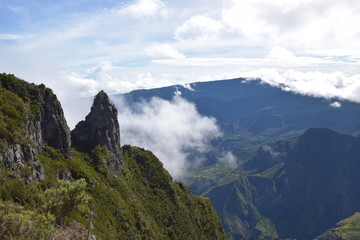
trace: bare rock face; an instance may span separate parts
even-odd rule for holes
[[[22,100],[18,100],[17,104],[23,107],[23,111],[18,113],[24,117],[19,124],[17,130],[22,133],[15,139],[0,139],[2,143],[2,147],[0,150],[0,161],[4,167],[8,168],[12,176],[22,178],[26,184],[44,179],[44,170],[40,162],[37,157],[39,151],[42,151],[47,146],[59,149],[65,156],[69,157],[71,143],[70,130],[66,122],[61,105],[56,96],[51,89],[45,87],[43,84],[39,85],[31,84],[19,79],[12,75],[0,74],[0,86],[3,92],[16,99],[15,95]],[[3,98],[2,105],[3,103],[6,109],[6,104],[12,104],[9,99]]]
[[[27,123],[27,129],[29,137],[35,146],[36,150],[43,150],[44,146],[49,146],[60,150],[64,155],[69,156],[70,154],[71,139],[70,130],[65,119],[62,107],[56,96],[51,89],[47,88],[40,84],[41,89],[39,98],[41,103],[39,106],[39,115],[32,123]]]
[[[0,154],[0,159],[5,167],[11,170],[12,175],[19,178],[22,178],[25,182],[27,184],[44,179],[44,170],[36,156],[37,154],[36,150],[28,146],[21,144],[16,144],[10,146],[7,151]]]
[[[109,150],[110,160],[105,163],[105,166],[111,171],[117,173],[120,171],[124,161],[120,149],[120,130],[117,115],[117,110],[113,103],[111,103],[108,96],[104,91],[100,91],[95,97],[94,102],[91,108],[91,112],[86,117],[84,121],[79,122],[71,133],[72,143],[79,151],[89,152],[97,146],[97,145],[104,146]]]
[[[63,154],[69,155],[71,143],[71,139],[70,130],[65,119],[63,111],[60,103],[57,99],[56,95],[52,93],[51,89],[45,89],[43,97],[43,102],[41,106],[41,120],[40,118],[41,126],[41,133],[43,142],[42,145],[47,145],[61,150]]]

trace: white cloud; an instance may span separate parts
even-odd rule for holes
[[[191,91],[195,91],[192,87],[191,85],[193,84],[187,83],[181,85],[183,86],[183,87]]]
[[[82,74],[69,73],[72,75],[82,76],[80,77],[84,79],[96,81],[96,89],[98,90],[102,89],[111,94],[118,93],[122,93],[129,92],[136,89],[144,89],[167,86],[172,84],[171,80],[174,76],[173,75],[170,79],[169,75],[156,72],[152,72],[142,69],[137,69],[124,67],[120,67],[116,66],[110,61],[103,61],[98,64],[94,67],[89,68]]]
[[[122,14],[129,15],[135,18],[154,17],[162,16],[166,16],[168,15],[168,11],[166,8],[165,4],[160,0],[134,0],[132,4],[128,5],[117,10],[119,14]]]
[[[214,118],[206,117],[199,114],[193,104],[176,95],[172,101],[155,98],[148,102],[144,102],[136,106],[134,110],[129,108],[127,103],[116,98],[111,100],[116,103],[119,110],[119,120],[121,127],[121,140],[122,144],[130,144],[146,148],[152,151],[163,162],[164,166],[171,174],[174,178],[180,178],[188,169],[196,166],[201,163],[202,159],[193,158],[196,153],[204,153],[210,150],[210,141],[215,138],[220,137],[221,133]],[[230,155],[224,156],[227,160],[231,160]]]
[[[146,54],[154,58],[167,58],[184,59],[186,56],[175,49],[172,45],[168,44],[154,44],[144,49],[146,53]]]
[[[331,72],[327,73],[316,71],[303,72],[291,70],[283,71],[279,71],[275,69],[261,69],[247,72],[238,72],[235,76],[253,79],[261,79],[262,81],[274,86],[280,87],[284,90],[317,97],[329,98],[338,98],[358,102],[360,103],[360,74],[345,74],[342,72]]]
[[[302,67],[304,68],[325,65],[333,63],[334,64],[342,64],[347,63],[340,60],[334,59],[327,59],[315,57],[306,57],[308,56],[298,57],[284,49],[278,49],[272,52],[265,58],[245,58],[237,57],[239,58],[223,57],[204,57],[200,58],[192,57],[188,57],[185,59],[156,59],[152,60],[153,63],[176,66],[235,66],[242,67],[246,66],[254,68],[261,68],[266,66],[269,67],[276,67],[280,65],[284,68],[298,67]]]
[[[340,108],[342,106],[340,102],[336,101],[328,105],[334,108]]]
[[[236,156],[231,152],[226,152],[222,153],[219,157],[219,161],[226,164],[238,164],[239,162]]]
[[[273,59],[277,60],[286,61],[290,60],[291,61],[297,57],[290,51],[282,47],[278,46],[272,49],[267,57],[269,59]]]
[[[33,37],[34,36],[23,34],[0,34],[0,40],[20,40],[29,39]]]
[[[175,30],[175,39],[180,40],[187,39],[191,39],[204,40],[216,38],[219,34],[222,29],[222,24],[216,20],[213,19],[207,16],[199,15],[192,17]]]
[[[265,36],[270,34],[270,38],[275,29],[270,25],[269,25],[262,15],[258,5],[259,1],[251,1],[245,0],[241,1],[233,0],[225,0],[222,15],[222,21],[233,31],[238,31],[246,37],[255,40],[266,37],[269,38],[269,36]]]
[[[344,48],[359,48],[359,43],[358,39],[360,31],[360,17],[357,13],[360,6],[359,2],[348,0],[331,2],[323,0],[312,1],[308,0],[280,1],[252,0],[225,0],[222,15],[222,20],[231,30],[240,34],[244,37],[263,44],[273,46],[279,44],[298,49],[322,49],[338,47]]]

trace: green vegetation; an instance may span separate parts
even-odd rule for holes
[[[16,222],[12,221],[12,228],[21,227],[25,229],[20,235],[16,235],[5,227],[1,232],[0,238],[7,238],[11,236],[15,239],[35,239],[42,234],[42,239],[48,239],[44,236],[53,236],[60,229],[66,229],[68,225],[80,224],[88,229],[89,223],[89,213],[93,211],[93,233],[100,239],[227,239],[219,220],[208,199],[192,196],[187,187],[179,182],[173,182],[170,175],[163,169],[162,164],[152,153],[135,147],[125,146],[123,152],[126,163],[123,176],[118,176],[111,174],[104,169],[97,171],[99,161],[106,160],[107,156],[103,153],[103,160],[99,153],[92,156],[72,150],[73,159],[65,159],[58,150],[48,147],[39,156],[46,173],[46,178],[42,181],[26,185],[20,180],[6,176],[6,169],[2,169],[2,173],[0,181],[0,202],[5,210],[5,206],[12,211],[3,217],[4,224],[9,219],[15,216],[24,220]],[[59,180],[59,176],[72,176],[72,180]],[[50,229],[45,233],[39,233],[40,229]],[[26,224],[34,226],[34,229],[28,228]],[[98,152],[103,148],[97,147]],[[25,222],[29,218],[32,222]]]
[[[43,91],[47,90],[44,85],[37,86],[37,85],[28,83],[15,77],[14,75],[2,73],[4,74],[0,74],[0,150],[5,152],[10,144],[29,144],[30,142],[28,138],[28,123],[39,117],[40,109],[40,97]]]
[[[22,100],[15,94],[5,89],[0,88],[0,149],[4,149],[6,146],[6,142],[9,141],[9,143],[20,143],[24,141],[25,130],[25,125],[26,107]]]
[[[316,240],[325,240],[329,239],[338,240],[355,240],[360,239],[360,213],[358,212],[352,216],[337,223],[336,226],[330,229],[315,239]]]
[[[14,178],[7,176],[7,169],[1,168],[0,175],[0,239],[56,239],[55,236],[62,235],[71,227],[78,225],[75,214],[87,213],[87,204],[90,197],[86,191],[86,183],[84,179],[80,179],[72,182],[58,179],[50,185],[43,182],[37,182],[26,186],[21,179]],[[85,227],[82,231],[85,232]]]
[[[54,148],[41,143],[31,142],[29,135],[34,135],[35,121],[44,124],[40,116],[52,115],[54,121],[63,121],[58,116],[61,109],[60,104],[51,90],[42,85],[29,84],[13,75],[0,74],[0,239],[49,239],[53,240],[68,239],[88,239],[92,234],[98,239],[205,239],[226,239],[227,237],[212,206],[207,198],[192,196],[187,186],[178,182],[174,182],[159,160],[150,152],[136,147],[126,146],[121,149],[124,159],[124,166],[118,175],[114,174],[105,167],[110,159],[109,151],[106,147],[97,145],[87,153],[81,153],[71,148],[71,153],[65,153],[60,149]],[[32,181],[26,181],[27,177],[35,173],[39,174],[39,165],[44,169],[44,177],[39,177]],[[10,146],[19,152],[17,157],[6,155]],[[49,128],[67,127],[65,122],[53,125]],[[1,159],[11,162],[12,166],[6,168]],[[21,154],[37,155],[24,160]],[[14,148],[14,144],[20,144],[19,148]],[[18,170],[20,174],[13,173]]]
[[[52,91],[50,89],[46,89],[44,85],[42,84],[38,86],[37,85],[28,83],[22,80],[17,78],[13,74],[8,74],[2,73],[4,74],[0,74],[0,87],[15,94],[26,103],[29,104],[30,111],[29,114],[30,120],[34,120],[35,118],[39,116],[40,110],[40,103],[41,95],[44,94],[44,90],[46,92]]]
[[[240,176],[237,165],[233,164],[234,165],[222,164],[214,165],[196,169],[188,172],[184,179],[187,184],[189,184],[192,193],[199,196],[203,196],[214,187],[228,183],[235,180]]]

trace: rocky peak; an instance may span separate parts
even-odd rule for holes
[[[119,172],[122,164],[123,164],[123,160],[120,149],[120,129],[117,117],[117,110],[114,104],[110,100],[108,96],[104,91],[100,91],[95,97],[90,113],[86,117],[84,121],[79,122],[71,133],[72,141],[73,146],[79,150],[84,152],[88,152],[96,146],[99,145],[104,146],[108,149],[110,156],[110,161],[106,162],[106,167],[113,172]]]

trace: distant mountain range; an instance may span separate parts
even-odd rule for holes
[[[214,187],[205,196],[209,197],[218,213],[221,217],[225,228],[235,239],[262,239],[266,237],[270,239],[312,239],[334,225],[337,222],[352,215],[360,209],[360,157],[360,137],[355,137],[348,135],[339,134],[327,129],[309,129],[299,137],[293,138],[286,141],[280,141],[259,149],[253,160],[248,162],[246,168],[259,167],[259,170],[251,174],[242,174],[232,182]]]
[[[225,136],[215,143],[216,147],[232,151],[237,157],[243,161],[250,159],[258,147],[262,144],[299,135],[306,129],[311,127],[318,128],[328,128],[343,133],[356,134],[360,133],[360,104],[337,99],[325,99],[288,92],[265,83],[260,80],[249,80],[241,78],[237,79],[194,83],[186,85],[177,85],[168,87],[146,90],[137,90],[123,95],[130,106],[143,100],[147,101],[154,97],[171,100],[176,92],[180,92],[183,98],[194,103],[199,113],[216,118]],[[209,165],[215,162],[210,160]]]
[[[122,95],[131,104],[157,97],[169,100],[173,98],[175,92],[180,93],[182,97],[194,103],[201,114],[216,118],[224,134],[223,138],[214,143],[214,148],[231,150],[239,160],[239,167],[217,165],[210,153],[207,165],[190,173],[185,180],[189,184],[193,193],[209,197],[221,219],[224,227],[231,239],[304,239],[359,239],[360,226],[356,212],[360,211],[360,188],[358,184],[360,180],[360,137],[356,137],[360,132],[360,104],[339,99],[325,99],[288,92],[264,83],[259,80],[234,79],[219,81],[194,83],[184,86],[179,85],[156,89],[135,91]]]

